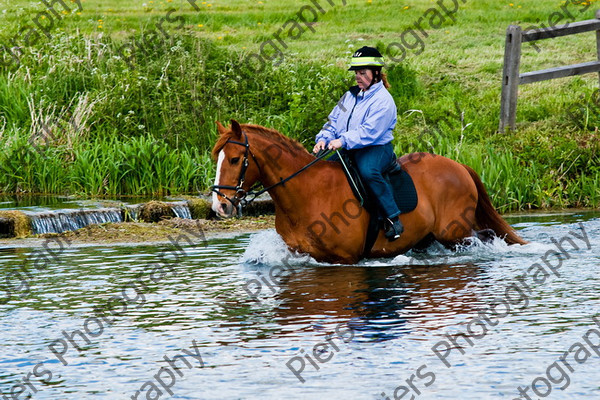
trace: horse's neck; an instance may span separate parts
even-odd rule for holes
[[[328,193],[335,194],[337,185],[342,187],[345,178],[341,169],[334,167],[330,163],[318,162],[308,168],[284,183],[277,185],[281,181],[289,177],[314,160],[314,157],[305,151],[301,151],[285,144],[268,143],[261,146],[265,150],[261,153],[259,161],[262,173],[261,182],[266,187],[278,185],[269,191],[276,205],[287,214],[301,215],[303,208],[307,206],[311,199],[319,193]]]
[[[283,142],[278,142],[260,137],[253,137],[250,146],[251,149],[261,149],[259,150],[254,150],[254,154],[257,158],[262,173],[261,180],[264,186],[271,186],[291,175],[315,158],[303,150],[297,149],[291,144]]]

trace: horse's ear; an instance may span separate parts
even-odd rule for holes
[[[217,126],[219,134],[220,135],[222,135],[226,133],[227,132],[227,128],[226,128],[222,125],[220,121],[216,121]]]
[[[242,135],[242,129],[240,125],[236,120],[232,119],[231,120],[231,129],[234,134],[237,138],[241,139]]]

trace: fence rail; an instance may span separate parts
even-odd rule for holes
[[[531,30],[523,32],[520,26],[511,25],[507,28],[506,35],[502,85],[499,131],[504,132],[507,128],[511,130],[515,129],[518,92],[518,86],[541,81],[596,72],[598,72],[600,81],[600,9],[595,14],[595,19],[566,24],[565,26]],[[521,46],[522,42],[528,42],[587,32],[596,31],[597,61],[588,62],[523,73],[520,73]]]

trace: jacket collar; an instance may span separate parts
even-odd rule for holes
[[[374,84],[365,92],[363,92],[363,96],[360,98],[365,99],[369,98],[372,96],[383,87],[383,81],[381,81]],[[358,85],[354,85],[356,86],[352,86],[349,90],[354,97],[358,96],[361,91],[361,90]]]

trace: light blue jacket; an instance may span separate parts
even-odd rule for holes
[[[397,121],[397,110],[393,99],[381,81],[372,86],[365,92],[360,91],[357,86],[352,87],[340,100],[328,117],[328,121],[316,137],[316,143],[322,140],[328,143],[335,139],[341,139],[343,147],[347,149],[357,149],[368,146],[388,144],[393,138],[393,130]]]

